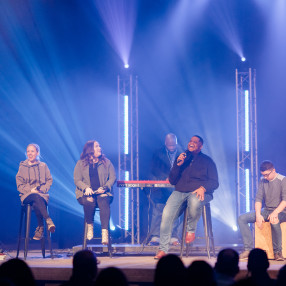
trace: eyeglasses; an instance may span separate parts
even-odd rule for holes
[[[261,175],[265,178],[268,178],[273,171],[275,169],[272,169],[269,173],[265,174],[263,174]]]

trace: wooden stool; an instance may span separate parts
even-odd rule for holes
[[[29,204],[25,204],[21,206],[20,223],[20,225],[18,239],[17,253],[16,257],[18,258],[20,249],[20,246],[22,238],[22,230],[23,220],[25,216],[25,236],[24,241],[25,239],[24,252],[24,260],[26,260],[28,251],[28,247],[30,238],[30,232],[31,214],[32,206]],[[44,226],[46,229],[46,234],[49,246],[51,258],[53,259],[53,252],[51,244],[51,234],[47,227],[46,222],[44,222]],[[45,239],[44,235],[41,241],[41,247],[43,258],[45,258]]]
[[[82,249],[87,249],[87,223],[85,217],[84,218],[84,233]],[[112,247],[111,240],[110,229],[108,226],[108,244],[107,244],[109,256],[112,257],[113,253],[112,252]],[[96,211],[100,211],[97,207],[96,210]],[[94,238],[92,239],[96,239],[98,238]]]
[[[206,248],[208,257],[210,260],[210,253],[212,250],[214,257],[216,256],[215,251],[214,241],[212,227],[211,211],[210,207],[210,203],[207,203],[207,204],[203,206],[202,213],[203,222],[205,238],[206,242]],[[181,258],[183,254],[183,248],[184,248],[186,232],[187,225],[188,211],[186,206],[184,214],[183,230],[182,235],[181,249],[180,256]],[[189,249],[189,244],[187,244],[186,247],[186,257],[188,257]]]
[[[274,259],[273,247],[272,242],[272,235],[270,222],[264,222],[262,226],[262,229],[258,228],[256,222],[255,225],[255,248],[259,248],[265,250],[269,259]],[[281,225],[282,237],[282,253],[283,257],[286,257],[286,222],[283,222],[279,225]]]

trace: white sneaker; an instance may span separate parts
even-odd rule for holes
[[[93,228],[93,224],[87,224],[87,239],[89,240],[93,239],[93,233],[94,229]]]
[[[103,244],[107,245],[108,243],[108,230],[106,229],[102,229],[102,244]]]

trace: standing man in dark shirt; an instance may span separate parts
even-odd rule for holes
[[[167,180],[169,176],[170,171],[177,157],[182,151],[179,147],[177,143],[177,138],[175,134],[170,133],[165,136],[165,145],[154,153],[152,158],[151,167],[150,178],[153,180]],[[159,245],[160,226],[162,217],[162,213],[166,203],[168,199],[174,188],[152,188],[151,191],[151,198],[153,205],[152,217],[150,229],[150,235],[153,235],[149,245]],[[177,236],[177,231],[179,223],[179,220],[176,220],[171,240],[171,245],[178,245],[179,243]]]
[[[188,144],[188,148],[187,152],[180,154],[172,168],[169,176],[169,180],[171,184],[175,185],[175,189],[169,198],[163,212],[160,230],[160,244],[158,254],[153,258],[159,259],[167,254],[169,249],[169,244],[173,223],[180,213],[183,206],[187,201],[188,217],[186,237],[186,243],[190,243],[194,241],[197,224],[202,212],[202,207],[213,199],[213,191],[219,187],[217,169],[215,164],[211,158],[201,152],[203,145],[203,140],[199,135],[193,136]]]

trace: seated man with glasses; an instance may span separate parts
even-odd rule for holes
[[[249,225],[249,223],[255,223],[256,221],[258,227],[262,227],[263,222],[268,221],[270,222],[271,226],[274,259],[278,261],[283,261],[284,259],[282,255],[282,236],[280,224],[282,222],[286,222],[286,177],[277,173],[272,162],[268,161],[263,161],[260,166],[260,172],[263,177],[261,178],[255,200],[255,211],[240,215],[238,219],[238,222],[244,245],[244,251],[240,255],[240,259],[247,259],[250,252],[253,248],[253,239]],[[264,207],[262,210],[262,202],[264,202]]]

